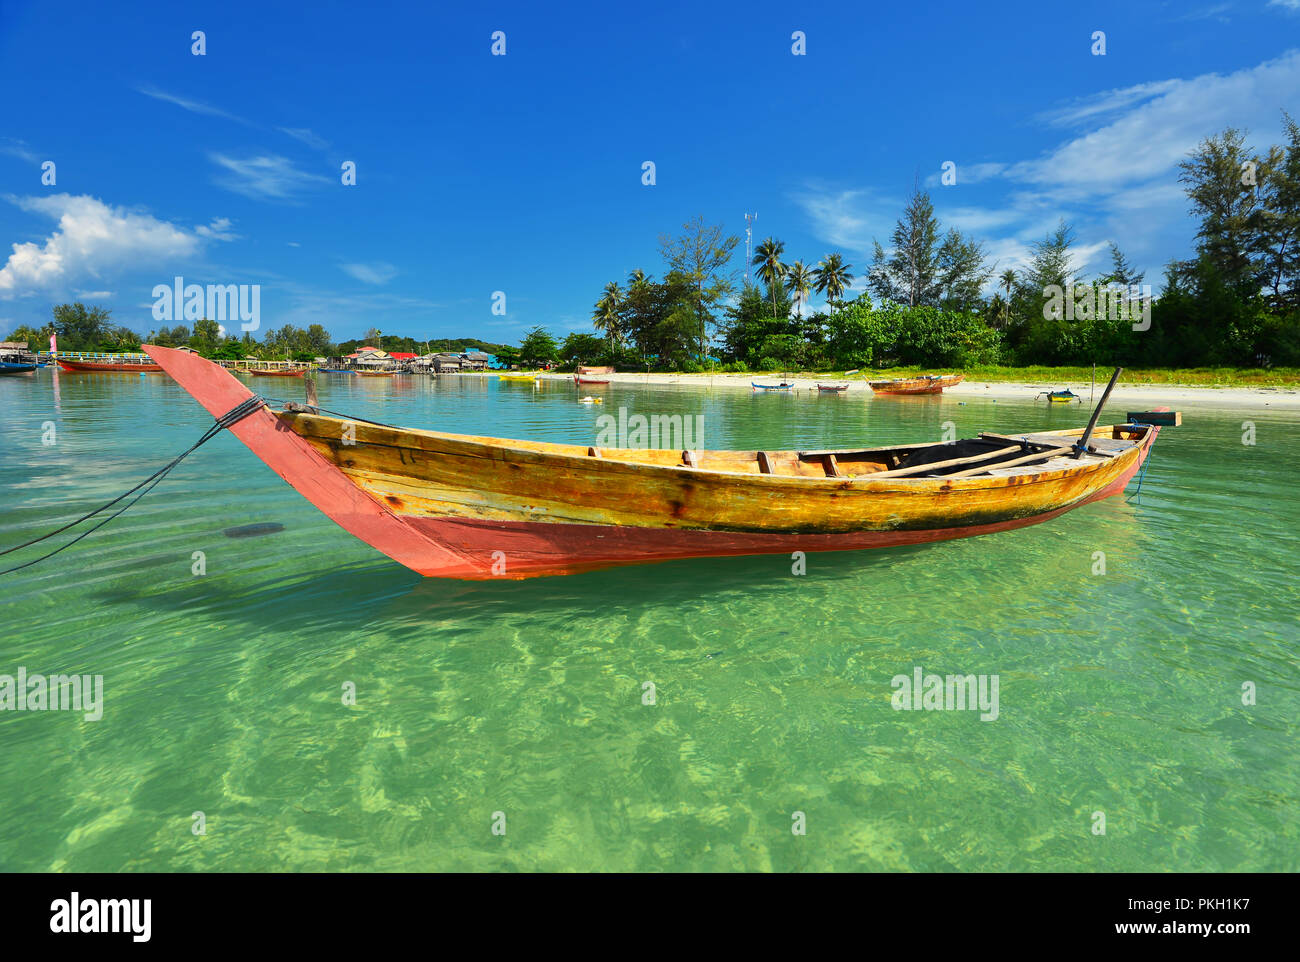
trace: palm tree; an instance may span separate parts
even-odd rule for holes
[[[593,317],[593,326],[603,331],[608,341],[612,344],[617,342],[619,335],[619,324],[620,320],[618,312],[622,305],[622,291],[617,282],[610,282],[604,289],[604,293],[595,306]]]
[[[796,300],[798,315],[802,321],[802,307],[809,293],[811,286],[814,281],[813,271],[801,262],[797,261],[789,267],[786,275],[789,285]]]
[[[788,267],[779,260],[786,245],[782,242],[769,237],[755,247],[752,263],[758,267],[758,276],[768,284],[772,297],[774,316],[776,312],[775,285],[785,277]]]
[[[998,277],[1006,292],[1004,308],[1003,326],[1005,327],[1009,325],[1011,306],[1011,294],[1013,286],[1016,284],[1017,278],[1015,271],[1009,267]]]
[[[826,292],[828,305],[841,297],[851,284],[853,278],[850,272],[852,265],[844,263],[841,255],[837,252],[829,255],[819,263],[817,268],[812,273],[815,280],[814,288],[818,293]]]

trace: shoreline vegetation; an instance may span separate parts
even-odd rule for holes
[[[698,216],[658,242],[665,270],[660,280],[639,269],[605,286],[590,315],[596,334],[573,331],[560,340],[540,325],[529,330],[518,347],[472,339],[388,337],[371,327],[362,339],[335,344],[321,324],[232,336],[207,317],[150,332],[145,340],[166,347],[188,347],[213,360],[313,361],[347,354],[368,343],[390,352],[425,354],[457,346],[492,353],[505,368],[604,366],[635,374],[844,377],[845,371],[870,371],[880,378],[961,370],[969,380],[1060,386],[1091,382],[1092,372],[1124,366],[1126,383],[1241,388],[1288,388],[1300,384],[1300,126],[1283,111],[1286,142],[1256,153],[1234,127],[1205,139],[1180,166],[1179,178],[1197,222],[1192,259],[1168,261],[1158,294],[1112,240],[1108,268],[1087,279],[1077,269],[1074,230],[1064,219],[1032,248],[1018,270],[990,261],[983,241],[941,225],[929,194],[916,186],[886,245],[874,239],[870,264],[857,270],[836,250],[814,263],[787,259],[785,242],[769,235],[745,253],[743,282],[732,262],[741,240]],[[24,325],[5,338],[39,349],[53,333],[63,351],[138,351],[142,338],[128,327],[110,323],[110,311],[77,303],[55,305],[53,321],[40,330]],[[824,308],[808,312],[811,295],[821,295]]]

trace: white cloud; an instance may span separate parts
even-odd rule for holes
[[[1135,85],[1127,88],[1114,89],[1074,100],[1070,104],[1040,113],[1036,119],[1054,126],[1072,126],[1146,102],[1177,87],[1182,81],[1173,79]]]
[[[287,158],[275,155],[236,158],[217,153],[210,153],[209,158],[226,172],[215,181],[224,188],[254,199],[293,202],[299,193],[329,181],[329,178],[300,170]]]
[[[0,153],[6,154],[17,157],[27,162],[35,164],[40,162],[41,158],[29,148],[25,141],[19,140],[11,140],[0,146]]]
[[[27,212],[45,215],[58,223],[44,243],[13,243],[13,252],[0,270],[0,296],[11,297],[48,289],[88,277],[99,278],[121,268],[135,268],[191,256],[201,247],[199,236],[141,212],[113,207],[87,195],[59,194],[40,197],[9,197],[5,198]]]
[[[1269,5],[1281,7],[1291,11],[1300,11],[1300,0],[1270,0]]]
[[[152,87],[137,88],[138,92],[155,99],[181,107],[187,111],[203,115],[218,117],[246,125],[250,125],[248,121],[224,110],[213,106],[162,91]]]
[[[1281,57],[1228,75],[1206,74],[1187,80],[1176,80],[1142,85],[1102,95],[1117,104],[1128,94],[1142,98],[1141,103],[1099,128],[1065,142],[1039,158],[1014,164],[1006,174],[1013,179],[1041,185],[1079,186],[1091,191],[1114,191],[1138,180],[1171,177],[1178,163],[1206,137],[1230,126],[1257,130],[1276,130],[1282,108],[1300,96],[1300,51],[1292,51]]]
[[[307,128],[295,128],[279,127],[281,132],[315,149],[324,150],[328,148],[329,144],[326,140]]]
[[[957,185],[969,185],[985,181],[998,176],[1005,172],[1007,165],[1003,163],[991,162],[966,164],[954,161]],[[942,183],[943,171],[930,174],[925,181],[926,186],[931,187],[945,186]]]
[[[99,300],[110,299],[116,296],[116,291],[76,291],[76,297],[88,300]]]
[[[200,225],[195,228],[195,233],[204,238],[219,241],[233,241],[241,237],[231,231],[232,223],[229,218],[216,218],[207,226]]]
[[[368,284],[381,285],[386,284],[396,276],[398,272],[393,265],[385,263],[366,264],[362,263],[349,263],[340,265],[342,270],[356,279]]]
[[[793,197],[814,224],[814,232],[817,237],[839,248],[856,251],[870,251],[874,236],[886,236],[892,228],[893,218],[885,213],[881,204],[866,190],[829,190],[816,186],[811,186]],[[765,235],[755,229],[755,245]]]

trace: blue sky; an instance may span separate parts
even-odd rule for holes
[[[1230,124],[1247,128],[1256,149],[1280,140],[1280,109],[1300,115],[1300,1],[1058,4],[508,4],[46,3],[0,0],[0,302],[0,328],[47,322],[52,304],[76,298],[112,308],[114,320],[144,332],[154,327],[152,287],[159,283],[260,284],[262,328],[321,323],[340,341],[370,328],[422,338],[465,336],[511,342],[536,323],[558,334],[590,329],[590,309],[604,284],[638,267],[661,274],[656,237],[698,214],[743,235],[745,211],[758,212],[754,241],[775,234],[805,263],[840,249],[857,272],[868,264],[872,237],[887,238],[915,178],[930,187],[941,219],[981,237],[1001,268],[1021,265],[1028,246],[1064,217],[1076,227],[1080,268],[1100,270],[1112,239],[1158,283],[1163,263],[1190,250],[1193,231],[1175,165],[1201,138]],[[944,161],[957,164],[956,186],[938,183]],[[357,185],[341,184],[343,162],[356,163]],[[492,56],[492,33],[505,32],[506,56]],[[506,292],[506,315],[492,314],[493,291]],[[206,55],[192,54],[193,31],[205,31]],[[655,186],[642,185],[642,162],[655,163]],[[55,161],[55,185],[41,184],[44,161]],[[805,33],[806,55],[792,54],[793,32]],[[1096,30],[1105,31],[1106,55],[1091,53]]]

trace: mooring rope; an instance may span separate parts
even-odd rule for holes
[[[148,478],[109,502],[59,528],[25,543],[0,551],[1,556],[38,544],[66,531],[98,515],[134,494],[140,492],[120,509],[71,540],[43,556],[26,563],[1,571],[0,576],[15,572],[42,562],[76,543],[121,515],[161,482],[183,459],[222,431],[234,425],[265,405],[267,400],[258,395],[254,395],[216,419],[214,423],[198,441]]]
[[[1135,501],[1140,505],[1140,496],[1143,480],[1154,451],[1154,439],[1150,445],[1147,455],[1143,461],[1139,473],[1138,485],[1133,495],[1126,499],[1126,503],[1131,503]],[[1136,427],[1146,427],[1149,431],[1153,426],[1139,422],[1133,422]]]

